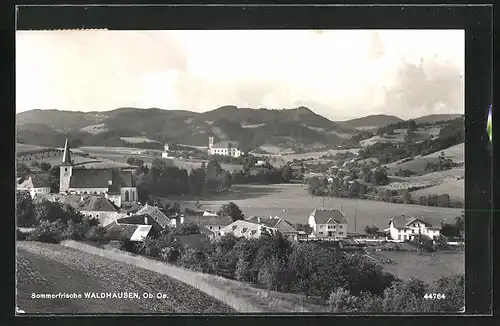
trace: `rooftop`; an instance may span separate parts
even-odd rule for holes
[[[315,209],[311,214],[311,216],[314,216],[316,224],[337,224],[341,223],[343,224],[347,223],[347,220],[343,212],[338,209]]]

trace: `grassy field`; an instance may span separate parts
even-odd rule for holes
[[[413,252],[384,251],[374,253],[374,255],[388,259],[396,263],[383,264],[383,267],[389,272],[402,279],[408,279],[414,277],[422,280],[428,283],[431,283],[441,277],[449,276],[455,274],[465,274],[465,251],[440,252],[421,254]]]
[[[450,194],[451,199],[460,200],[464,200],[465,196],[465,179],[459,180],[453,180],[441,183],[441,184],[423,189],[411,192],[412,196],[423,196],[437,194]]]
[[[393,174],[401,169],[406,170],[410,170],[417,173],[424,173],[426,164],[430,162],[437,164],[439,163],[439,155],[443,152],[445,153],[445,157],[452,159],[454,163],[464,163],[464,143],[463,143],[448,148],[442,151],[440,151],[424,156],[417,156],[412,160],[405,162],[401,160],[385,165],[388,169],[388,174]]]
[[[465,172],[464,167],[459,167],[448,170],[429,173],[421,176],[403,177],[390,177],[391,183],[386,186],[380,186],[379,189],[391,189],[395,190],[406,189],[412,187],[430,187],[438,185],[455,181],[459,178],[463,177]],[[448,186],[441,189],[444,190],[448,190]],[[461,190],[456,190],[464,192],[464,188],[462,186]]]
[[[16,146],[16,151],[19,153],[27,152],[31,151],[48,149],[48,147],[44,147],[35,145],[31,145],[27,144],[17,143]]]
[[[143,142],[154,143],[160,143],[160,142],[146,138],[147,137],[121,137],[119,138],[129,143],[139,143]]]
[[[323,199],[318,197],[312,197],[308,194],[304,185],[298,184],[288,184],[284,185],[235,185],[230,193],[214,195],[209,198],[168,198],[172,200],[178,200],[181,204],[181,209],[188,207],[192,208],[197,199],[205,210],[216,211],[222,205],[232,201],[236,203],[246,216],[263,216],[276,215],[284,218],[294,223],[307,223],[308,217],[313,210],[323,206]],[[367,225],[375,225],[381,230],[387,228],[390,218],[398,215],[415,216],[424,216],[435,225],[439,225],[442,220],[450,222],[461,213],[461,209],[430,207],[416,205],[394,204],[376,201],[359,200],[339,198],[324,198],[324,208],[342,208],[348,220],[348,232],[362,232]],[[356,216],[356,224],[354,221]]]

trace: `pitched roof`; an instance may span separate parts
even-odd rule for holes
[[[204,216],[190,215],[186,215],[185,218],[186,221],[190,221],[203,226],[219,226],[223,225],[224,226],[231,224],[233,221],[231,217],[229,216]]]
[[[137,215],[146,214],[150,215],[152,218],[164,228],[165,227],[171,223],[171,220],[156,207],[146,204],[146,205],[139,209],[136,213]]]
[[[264,225],[268,227],[275,228],[281,232],[284,233],[297,233],[297,231],[293,226],[293,224],[285,220],[280,217],[270,218],[260,218],[260,223],[259,221],[259,217],[255,216],[249,217],[251,218],[246,219],[246,221],[254,223],[259,223]]]
[[[311,214],[315,219],[316,224],[328,224],[347,223],[347,221],[345,215],[338,209],[315,209]]]
[[[148,214],[137,214],[139,215],[134,215],[121,218],[116,220],[118,224],[119,223],[124,224],[147,225],[151,225],[158,232],[164,229],[164,227],[157,222],[153,217]],[[145,223],[145,218],[147,218],[147,223]]]
[[[130,238],[131,241],[141,241],[146,238],[152,229],[154,227],[151,225],[138,225],[135,231]]]
[[[128,171],[119,171],[115,172],[111,169],[87,169],[77,168],[73,170],[70,182],[70,188],[108,188],[109,182],[110,180],[112,182],[111,191],[119,193],[120,187],[135,187],[135,182],[132,175],[132,172]]]
[[[395,228],[402,229],[409,228],[409,225],[414,222],[419,221],[420,221],[425,224],[428,228],[432,228],[432,224],[424,219],[423,217],[412,217],[399,216],[392,218],[389,223],[393,222]]]
[[[237,220],[221,229],[221,232],[226,233],[231,233],[238,237],[247,236],[252,236],[258,232],[258,231],[263,225],[251,221],[245,220]],[[271,227],[265,226],[269,229]]]
[[[130,239],[131,237],[137,229],[139,225],[123,224],[119,224],[115,221],[104,227],[107,229],[107,234],[110,238],[111,239],[115,240],[119,240],[122,236],[128,238],[126,239]]]
[[[218,142],[213,144],[213,148],[239,148],[239,142],[235,141],[220,141]]]
[[[78,206],[78,210],[83,211],[103,211],[116,212],[118,209],[113,203],[106,198],[102,196],[82,196],[83,199]]]
[[[20,180],[17,180],[18,184],[17,187],[20,188],[46,188],[50,186],[47,178],[45,178],[41,175],[36,174],[38,175],[30,175],[23,178],[20,178]]]

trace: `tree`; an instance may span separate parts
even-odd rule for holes
[[[31,197],[30,193],[27,191],[22,191],[18,190],[16,198],[16,208],[17,226],[25,227],[34,225],[36,223],[35,212],[35,206]]]
[[[289,183],[293,177],[293,172],[292,168],[288,165],[285,165],[281,170],[281,177],[284,183]]]
[[[364,230],[365,232],[366,233],[370,235],[374,235],[378,233],[379,232],[379,228],[375,226],[366,226]]]
[[[173,202],[165,208],[167,214],[171,215],[180,214],[181,210],[180,209],[180,204],[177,202]],[[166,204],[165,206],[167,206]]]
[[[52,167],[50,163],[46,162],[41,162],[40,166],[41,170],[45,172],[49,172],[51,168]]]
[[[233,202],[229,202],[228,204],[225,204],[220,207],[217,213],[218,215],[225,216],[230,216],[233,220],[234,221],[239,220],[243,220],[244,217],[242,212],[238,206]]]
[[[352,295],[349,291],[344,289],[340,287],[336,291],[332,291],[329,297],[328,301],[330,312],[337,313],[344,313],[355,312],[359,310],[358,297]]]

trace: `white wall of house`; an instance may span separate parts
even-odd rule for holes
[[[213,148],[209,148],[209,155],[216,155],[231,156],[236,158],[240,156],[241,156],[241,150],[237,148],[221,148],[211,147]]]
[[[108,190],[107,186],[106,188],[70,188],[68,192],[70,193],[81,194],[94,194],[94,192],[98,194],[105,194]]]
[[[31,197],[34,198],[37,196],[41,195],[50,194],[50,187],[34,188],[23,188],[19,187],[16,189],[23,191],[27,191],[29,192]]]
[[[314,216],[310,214],[308,224],[313,229],[313,233],[316,238],[324,238],[329,239],[346,238],[347,236],[347,223],[340,224],[342,223],[334,224],[316,224]]]
[[[107,211],[83,211],[82,209],[81,213],[86,216],[88,216],[92,218],[98,219],[101,225],[105,226],[117,220],[118,219],[127,217],[127,214],[123,213]]]
[[[220,237],[221,235],[221,229],[225,226],[223,225],[210,225],[208,226],[204,226],[208,229],[212,231],[215,235],[215,237]]]

